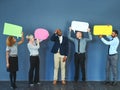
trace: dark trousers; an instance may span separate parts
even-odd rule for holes
[[[18,70],[18,57],[17,56],[15,57],[9,57],[9,67],[7,67],[7,71],[9,72],[10,82],[11,82],[11,86],[15,86],[16,82],[16,73]]]
[[[30,63],[29,76],[29,84],[31,84],[39,82],[39,56],[30,56]]]
[[[82,76],[82,81],[85,81],[86,79],[85,65],[85,53],[77,54],[76,52],[74,55],[74,59],[75,69],[75,73],[74,80],[77,81],[79,80],[79,72],[81,68]]]

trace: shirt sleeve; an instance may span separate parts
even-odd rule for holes
[[[114,39],[112,37],[112,36],[105,36],[110,40]]]
[[[71,32],[69,30],[68,34],[68,38],[72,41],[74,42],[74,38],[72,37],[71,36]]]
[[[115,42],[112,40],[113,41],[108,41],[103,38],[101,38],[101,40],[104,44],[109,45],[110,45]]]
[[[86,41],[91,41],[92,40],[92,36],[91,32],[88,32],[88,38],[86,38]]]
[[[6,51],[10,51],[10,49],[7,45],[6,50]]]

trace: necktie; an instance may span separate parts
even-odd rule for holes
[[[78,39],[78,54],[80,51],[80,39]]]

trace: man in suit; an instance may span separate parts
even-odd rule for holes
[[[55,33],[52,35],[51,40],[52,41],[54,42],[53,48],[52,48],[51,52],[54,53],[54,79],[53,84],[56,85],[57,84],[58,74],[59,65],[61,65],[61,76],[62,84],[65,85],[66,84],[65,79],[65,66],[67,58],[68,50],[68,38],[62,35],[62,31],[60,29],[56,29]]]

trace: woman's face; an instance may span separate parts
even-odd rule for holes
[[[34,37],[30,38],[30,41],[33,42],[34,42]]]
[[[16,42],[16,40],[13,36],[13,41]]]

